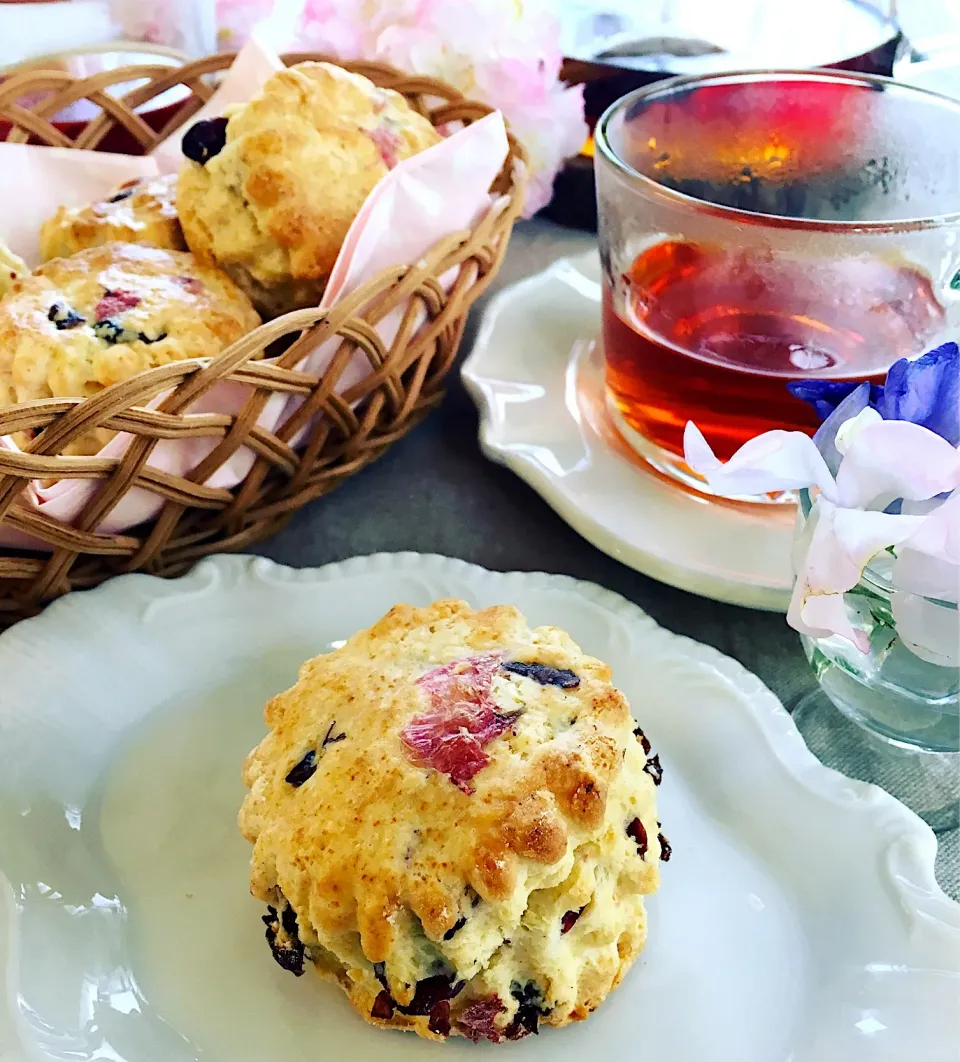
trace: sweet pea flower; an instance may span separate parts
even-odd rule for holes
[[[771,431],[749,441],[725,464],[717,459],[702,433],[689,421],[684,434],[685,461],[720,495],[808,489],[813,503],[794,547],[795,586],[786,618],[795,629],[812,637],[841,636],[865,653],[870,649],[866,633],[855,626],[843,597],[860,582],[869,563],[885,550],[893,554],[891,606],[902,642],[921,659],[953,667],[960,652],[956,605],[960,583],[960,406],[958,399],[960,360],[956,343],[948,343],[912,362],[896,362],[882,388],[866,383],[854,386],[828,381],[806,381],[790,386],[792,393],[811,402],[825,418],[813,440],[801,432]]]

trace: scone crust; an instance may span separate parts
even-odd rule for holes
[[[448,1031],[427,1014],[406,1014],[419,982],[442,974],[463,986],[450,1001],[449,1032],[471,1035],[470,1016],[489,1008],[489,1040],[508,1036],[524,999],[534,1000],[541,1021],[557,1027],[586,1017],[618,983],[644,946],[647,928],[643,897],[658,889],[660,852],[654,780],[625,698],[611,684],[608,666],[584,654],[566,633],[550,626],[531,629],[516,608],[502,606],[476,611],[461,601],[440,601],[427,608],[400,606],[337,650],[303,664],[297,684],[268,703],[265,714],[270,732],[245,761],[244,780],[250,789],[238,818],[243,835],[254,844],[250,891],[265,903],[293,908],[301,943],[321,974],[337,981],[366,1020],[438,1038]],[[508,728],[483,747],[488,763],[460,785],[412,752],[406,736],[432,707],[421,680],[452,661],[495,661],[489,693]],[[580,680],[575,689],[543,684],[501,667],[513,660],[569,670]],[[287,780],[312,749],[314,772],[299,785]],[[377,1000],[386,990],[395,1006],[389,1016]],[[644,849],[639,848],[637,819],[643,825]]]
[[[10,291],[15,283],[29,275],[30,271],[23,259],[12,251],[4,242],[0,239],[0,299]]]
[[[86,249],[111,242],[126,242],[143,244],[173,250],[187,250],[176,211],[176,175],[166,175],[150,179],[136,179],[120,185],[101,201],[77,208],[62,207],[41,226],[39,240],[42,261],[69,256]]]
[[[16,283],[0,303],[0,403],[7,404],[41,399],[90,396],[145,369],[189,358],[212,357],[261,323],[247,296],[223,273],[200,263],[189,253],[116,242],[92,248],[67,258],[54,259]],[[112,435],[98,428],[73,441],[64,452],[75,455],[95,454]],[[110,335],[122,330],[123,341],[110,341]]]
[[[226,146],[203,165],[187,159],[180,170],[177,204],[187,244],[195,254],[224,268],[249,294],[263,314],[270,316],[318,302],[349,227],[374,185],[396,164],[441,140],[430,122],[412,109],[401,94],[378,88],[366,78],[325,63],[305,62],[276,73],[266,82],[259,96],[232,111],[226,129]]]

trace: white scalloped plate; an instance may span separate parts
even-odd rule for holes
[[[562,624],[590,652],[608,660],[666,766],[659,807],[675,853],[650,908],[650,946],[620,988],[586,1023],[499,1049],[513,1057],[568,1062],[590,1057],[702,1062],[955,1062],[960,1024],[957,1009],[960,910],[934,884],[935,837],[916,816],[878,789],[849,780],[818,765],[774,696],[739,665],[711,649],[664,631],[632,604],[596,586],[541,574],[498,574],[445,558],[405,554],[362,558],[317,570],[295,571],[256,558],[218,557],[173,583],[135,575],[66,599],[0,637],[0,858],[7,911],[0,942],[7,959],[0,1029],[1,1062],[116,1060],[131,1062],[296,1062],[320,1059],[473,1059],[477,1049],[459,1039],[441,1047],[364,1025],[333,986],[314,977],[295,979],[274,964],[263,941],[259,906],[246,894],[248,847],[235,830],[242,757],[262,734],[261,704],[293,680],[298,663],[373,621],[398,600],[421,603],[452,594],[479,604],[516,603],[533,622]]]
[[[720,503],[682,489],[656,474],[622,442],[606,411],[602,352],[590,346],[600,328],[600,277],[597,253],[592,251],[571,259],[560,259],[544,271],[501,291],[486,307],[481,328],[461,373],[481,415],[480,444],[488,457],[509,467],[532,487],[585,539],[620,561],[659,580],[704,596],[756,608],[786,612],[793,581],[790,553],[795,517],[793,506]]]

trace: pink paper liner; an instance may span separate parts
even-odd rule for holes
[[[393,168],[373,190],[348,232],[320,306],[325,310],[391,265],[416,263],[442,238],[471,227],[493,205],[489,191],[509,152],[503,117],[495,112]],[[8,194],[0,202],[0,229],[10,246],[32,263],[37,261],[37,229],[61,204],[78,205],[99,198],[125,179],[174,171],[180,163],[180,133],[175,133],[147,158],[43,147],[0,143],[0,162]],[[216,93],[193,120],[220,113],[222,107],[249,99],[283,63],[254,37],[238,55]],[[47,487],[35,480],[20,497],[24,503],[64,523],[72,523],[100,488],[96,481],[61,480]],[[149,466],[185,476],[212,451],[219,439],[161,440],[152,451]],[[98,526],[99,533],[117,533],[154,517],[165,502],[141,487],[130,490]],[[214,387],[188,409],[189,413],[238,412],[253,389],[227,382]],[[205,483],[226,489],[237,485],[251,469],[256,455],[244,446]],[[273,432],[303,401],[276,394],[269,399],[257,424]],[[326,369],[341,341],[336,336],[310,351],[295,368],[319,375]],[[366,358],[358,352],[340,376],[338,394],[364,378],[371,370]],[[0,528],[0,546],[49,550],[49,546],[9,528]],[[406,309],[400,306],[380,322],[377,328],[386,347],[391,346]],[[119,433],[97,455],[118,458],[131,443],[128,433]],[[0,450],[20,452],[11,437],[0,437]],[[454,282],[455,269],[440,279],[446,289]],[[150,405],[157,406],[166,395],[159,395]],[[292,443],[304,439],[305,428]]]

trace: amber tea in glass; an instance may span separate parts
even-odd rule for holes
[[[774,427],[814,432],[817,420],[809,406],[788,394],[785,383],[806,377],[857,381],[882,378],[892,361],[921,354],[960,327],[960,107],[944,98],[866,75],[785,72],[674,79],[631,94],[608,110],[598,126],[598,188],[601,252],[604,267],[603,332],[609,405],[622,435],[656,468],[704,488],[682,462],[682,431],[688,418],[697,423],[720,457],[727,458],[749,438]]]

